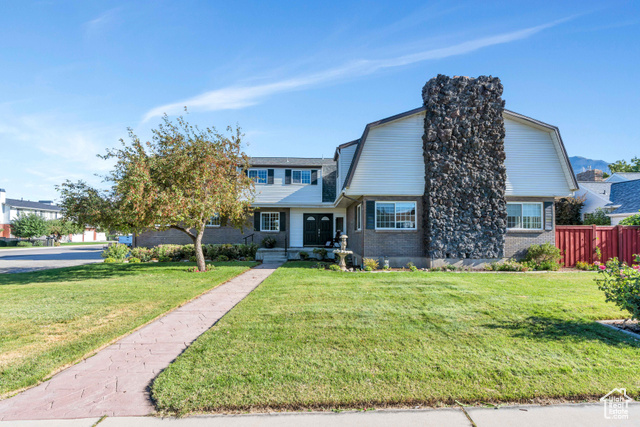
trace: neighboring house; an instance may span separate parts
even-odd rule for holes
[[[348,234],[348,248],[353,251],[354,264],[361,264],[363,258],[387,259],[392,266],[403,266],[410,261],[420,267],[452,263],[478,265],[486,261],[520,256],[533,243],[555,242],[554,199],[569,195],[578,188],[557,127],[499,108],[497,117],[489,117],[493,104],[486,108],[487,112],[470,118],[479,122],[460,123],[460,134],[468,138],[466,146],[453,143],[446,131],[436,137],[425,122],[427,115],[433,116],[438,110],[425,101],[425,106],[368,124],[360,138],[338,146],[332,159],[272,157],[253,157],[248,173],[256,182],[255,214],[251,220],[253,226],[240,230],[220,226],[219,219],[213,218],[204,236],[203,243],[226,243],[261,242],[266,235],[276,238],[279,247],[287,247],[291,257],[332,240],[337,231]],[[151,246],[168,243],[192,243],[189,237],[175,229],[161,232],[147,232],[136,236],[134,245]],[[448,159],[435,162],[427,160],[426,141],[438,139],[448,146],[438,149],[438,155],[447,150]],[[483,134],[473,134],[470,129],[483,129],[494,141]],[[504,129],[504,146],[500,138],[500,129]],[[463,92],[460,96],[462,104],[468,99]]]
[[[20,215],[37,214],[48,220],[56,219],[60,217],[61,208],[52,204],[52,201],[38,201],[38,202],[7,198],[6,193],[4,189],[0,189],[0,204],[2,211],[2,216],[0,219],[0,228],[3,229],[0,233],[0,237],[8,238],[13,237],[11,234],[11,221],[15,220]]]
[[[42,200],[38,202],[6,198],[6,193],[4,189],[0,189],[0,202],[2,217],[0,217],[0,238],[11,238],[16,237],[11,234],[11,221],[15,220],[19,215],[37,214],[48,220],[52,220],[62,218],[61,207],[54,205],[52,201]],[[74,235],[70,235],[62,240],[77,242],[92,241],[106,241],[106,234],[101,232],[97,232],[95,228],[87,227],[84,232]]]
[[[594,213],[599,209],[604,210],[611,219],[612,225],[616,225],[622,220],[627,217],[637,214],[640,209],[640,173],[615,173],[603,181],[603,174],[601,170],[594,169],[583,172],[577,175],[579,190],[575,192],[575,196],[585,197],[584,205],[581,211],[582,219]]]
[[[611,183],[628,181],[632,180],[636,180],[640,179],[640,172],[616,172],[609,176],[606,180],[606,181]]]

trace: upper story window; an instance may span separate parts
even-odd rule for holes
[[[266,184],[267,182],[267,170],[265,169],[253,169],[248,171],[248,177],[252,179],[257,184]]]
[[[292,183],[297,184],[310,184],[311,182],[311,171],[309,170],[293,170],[292,173]]]
[[[362,204],[358,204],[356,208],[355,228],[358,231],[362,230]]]
[[[507,229],[542,230],[542,203],[507,203]]]
[[[416,229],[416,202],[376,202],[376,229]]]
[[[206,225],[206,227],[220,227],[221,223],[220,219],[220,215],[216,213],[215,215],[211,217],[209,221]]]
[[[280,230],[280,224],[279,226],[280,218],[280,212],[262,212],[261,215],[261,231],[276,232]]]

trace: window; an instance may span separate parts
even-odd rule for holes
[[[355,222],[356,226],[356,230],[358,230],[358,231],[362,229],[362,206],[360,203],[356,208],[356,217]]]
[[[210,218],[210,220],[206,225],[206,227],[220,227],[221,223],[219,214],[216,214]]]
[[[311,182],[311,171],[307,170],[293,170],[292,173],[292,183],[295,184],[310,184]]]
[[[280,230],[279,224],[280,212],[265,212],[261,214],[261,231],[276,232]]]
[[[249,178],[250,178],[257,184],[266,184],[267,182],[267,170],[265,169],[262,169],[258,170],[249,170],[248,173]]]
[[[542,203],[507,203],[507,228],[512,229],[519,229],[542,230]]]
[[[416,202],[376,202],[376,229],[416,229]]]

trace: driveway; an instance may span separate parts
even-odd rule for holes
[[[92,263],[101,262],[102,259],[100,255],[103,249],[103,245],[90,245],[88,246],[65,246],[50,248],[6,249],[0,249],[0,273],[15,273],[39,270],[74,266]]]

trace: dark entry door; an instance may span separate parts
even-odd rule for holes
[[[304,214],[303,217],[304,224],[303,243],[304,246],[324,246],[326,242],[333,238],[333,214]]]

